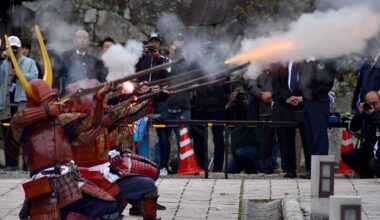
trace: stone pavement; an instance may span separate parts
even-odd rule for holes
[[[308,219],[310,195],[310,180],[296,179],[264,178],[257,179],[195,179],[159,179],[157,183],[160,193],[159,202],[168,207],[166,211],[159,211],[159,215],[164,219],[190,219],[209,219],[211,220],[238,219],[239,209],[239,200],[244,199],[272,199],[283,198],[286,192],[290,197],[299,197],[301,206],[306,214],[305,219]],[[380,180],[374,179],[335,179],[335,195],[356,195],[362,197],[362,220],[373,220],[380,219]],[[18,219],[18,213],[20,209],[24,194],[21,185],[25,180],[21,179],[2,179],[0,182],[0,219]],[[130,217],[128,216],[124,219],[142,219],[137,217]]]

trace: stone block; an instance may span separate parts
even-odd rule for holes
[[[312,156],[311,171],[311,196],[314,197],[318,197],[319,195],[319,186],[320,168],[320,163],[321,161],[328,162],[334,162],[334,156],[332,155],[324,155],[322,156],[318,155],[314,155]]]
[[[341,206],[344,205],[359,205],[360,207],[359,212],[361,212],[361,198],[356,196],[331,196],[330,198],[330,202],[329,215],[330,219],[341,219]],[[352,219],[356,219],[354,218],[349,218]]]
[[[90,9],[86,10],[86,11],[84,15],[84,22],[87,23],[94,23],[96,22],[97,14],[97,10],[95,9]]]

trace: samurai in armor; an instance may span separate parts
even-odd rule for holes
[[[57,101],[57,93],[51,88],[52,80],[52,72],[50,62],[41,35],[36,25],[36,30],[39,43],[45,68],[43,80],[39,79],[33,80],[28,83],[25,79],[11,50],[9,49],[12,61],[16,71],[17,76],[26,92],[27,96],[27,104],[24,110],[14,115],[11,122],[12,128],[17,133],[22,134],[20,140],[23,151],[23,156],[28,168],[30,174],[31,180],[23,185],[26,199],[20,214],[20,219],[35,219],[39,220],[52,219],[67,219],[71,220],[80,219],[119,219],[117,203],[114,198],[104,191],[94,185],[87,182],[81,175],[73,159],[70,145],[60,116],[66,110],[65,106]],[[109,90],[112,84],[106,84],[103,88],[99,90],[93,102],[98,106],[103,104],[102,95]],[[95,122],[97,113],[96,108],[86,120],[90,124]]]
[[[71,109],[75,109],[76,113],[67,114],[65,125],[66,130],[70,130],[69,136],[72,141],[72,149],[75,162],[78,164],[80,172],[86,177],[113,196],[117,199],[121,214],[126,206],[127,202],[140,209],[144,219],[156,219],[158,191],[155,182],[159,174],[158,166],[153,162],[146,158],[138,155],[118,151],[114,148],[118,145],[117,129],[115,129],[120,121],[125,118],[126,122],[131,122],[143,114],[146,114],[147,104],[148,101],[144,101],[133,106],[127,105],[127,102],[120,103],[107,111],[107,115],[102,115],[102,119],[101,123],[95,124],[90,129],[82,130],[79,126],[84,118],[92,112],[91,107],[92,96],[89,95],[78,98],[74,98],[69,101],[69,105]],[[83,80],[68,85],[65,90],[65,94],[69,95],[81,88],[88,88],[96,86],[99,83],[95,80]]]

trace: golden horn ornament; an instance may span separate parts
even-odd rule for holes
[[[7,49],[14,67],[17,77],[28,96],[34,99],[35,97],[34,95],[31,87],[27,80],[25,79],[21,69],[13,52],[7,35],[5,35],[5,42],[6,40]]]
[[[52,68],[51,64],[47,51],[45,44],[44,44],[42,36],[39,28],[38,25],[35,25],[35,28],[36,34],[40,49],[44,65],[44,75],[43,80],[49,84],[51,87],[53,79]]]

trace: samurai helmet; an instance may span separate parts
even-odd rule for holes
[[[74,111],[85,113],[90,112],[94,95],[95,94],[89,94],[84,96],[73,98],[70,99],[67,104],[69,105],[73,112]],[[100,84],[99,83],[98,81],[94,79],[87,79],[85,80],[77,81],[70,84],[65,88],[65,96],[70,95],[77,91],[77,90],[81,88],[84,89],[93,87]]]
[[[26,93],[28,98],[28,102],[32,101],[38,104],[45,100],[50,96],[57,95],[55,91],[51,87],[53,79],[51,63],[40,31],[38,26],[36,24],[35,28],[36,34],[40,49],[43,61],[44,67],[44,75],[43,80],[33,80],[29,83],[25,78],[15,56],[12,51],[10,42],[7,36],[5,34],[6,45],[7,43],[7,49],[10,55],[11,61],[15,69],[16,74],[20,82]]]
[[[41,103],[47,99],[52,96],[57,96],[57,92],[54,90],[52,88],[47,82],[41,79],[34,79],[36,80],[32,80],[29,84],[31,89],[34,96],[33,101],[37,104]]]

